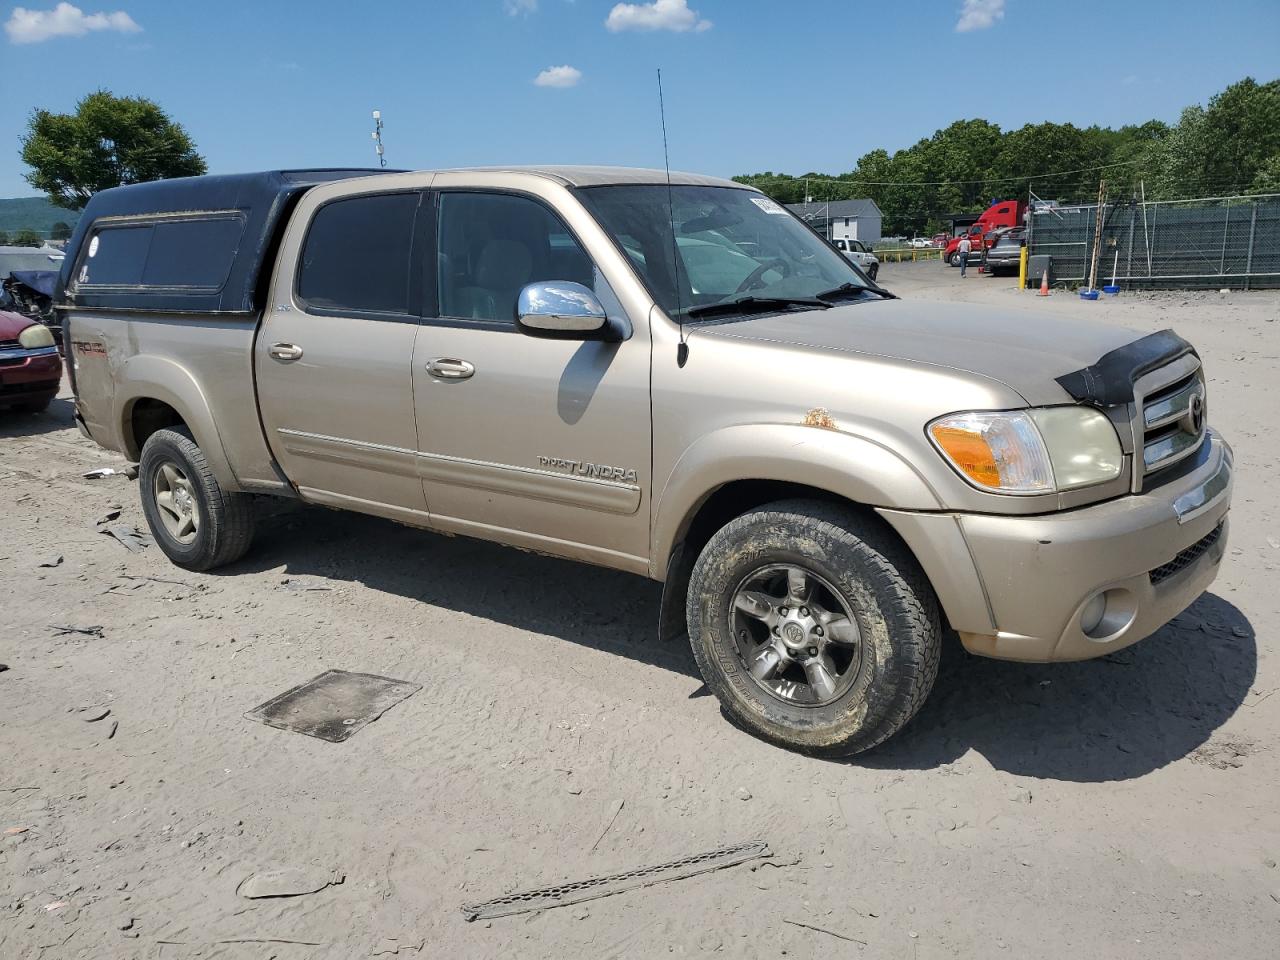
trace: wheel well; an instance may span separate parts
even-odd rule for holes
[[[752,509],[776,501],[801,498],[831,502],[862,510],[867,509],[826,490],[794,482],[761,480],[742,480],[729,483],[717,489],[706,498],[686,524],[683,535],[677,538],[677,544],[683,546],[683,554],[691,560],[696,558],[713,535],[730,521]]]
[[[659,620],[659,636],[665,639],[677,638],[685,629],[685,611],[689,577],[696,560],[712,536],[730,521],[755,508],[777,501],[803,499],[823,501],[839,505],[864,515],[896,537],[896,533],[866,506],[820,488],[793,482],[758,480],[741,480],[726,484],[712,492],[696,509],[686,521],[666,562],[664,573],[664,587]]]
[[[150,436],[158,430],[175,426],[186,426],[184,419],[173,407],[162,401],[150,398],[140,398],[134,402],[129,415],[127,435],[128,456],[135,461],[139,458],[143,447]]]

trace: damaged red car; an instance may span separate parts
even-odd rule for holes
[[[37,412],[46,409],[59,390],[62,371],[62,363],[50,328],[13,312],[0,311],[0,408]]]

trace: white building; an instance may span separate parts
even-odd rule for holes
[[[793,204],[787,204],[788,208],[810,224],[816,231],[830,239],[855,239],[871,244],[881,240],[882,213],[874,201],[868,198]]]

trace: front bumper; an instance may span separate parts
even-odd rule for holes
[[[42,401],[54,397],[60,386],[62,363],[56,347],[13,350],[0,352],[0,406],[4,405]]]
[[[1034,516],[911,513],[881,510],[920,560],[951,623],[970,652],[1003,659],[1040,662],[1088,659],[1113,652],[1150,635],[1191,604],[1213,582],[1226,547],[1233,467],[1231,448],[1216,433],[1209,431],[1210,454],[1197,471],[1155,490],[1057,514]],[[1105,593],[1106,611],[1098,625],[1087,631],[1090,601]]]

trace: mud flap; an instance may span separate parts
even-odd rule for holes
[[[686,552],[685,545],[682,541],[674,548],[668,567],[662,594],[658,629],[660,641],[677,640],[687,634],[686,608],[688,593],[688,586],[695,558]]]

